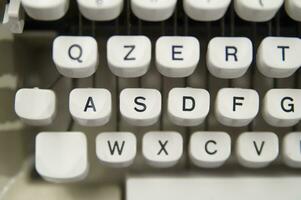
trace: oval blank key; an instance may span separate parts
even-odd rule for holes
[[[30,125],[39,126],[43,126],[51,124],[55,116],[56,112],[56,97],[55,93],[51,90],[34,88],[32,89],[21,89],[17,91],[15,98],[15,111],[18,116],[26,123]]]
[[[163,21],[171,17],[174,11],[176,6],[177,0],[131,0],[131,7],[134,14],[139,18],[146,21],[151,21],[155,22],[159,21]]]
[[[78,5],[81,12],[83,16],[91,20],[96,21],[107,21],[112,20],[118,17],[122,11],[123,7],[123,0],[77,0]]]
[[[284,1],[285,0],[234,0],[234,4],[235,10],[239,17],[247,21],[256,22],[263,22],[271,20],[276,14],[282,5]]]
[[[93,37],[83,36],[59,36],[54,40],[53,45],[53,60],[56,66],[58,71],[63,75],[67,77],[74,78],[83,78],[88,77],[95,73],[98,63],[98,46],[96,41]]]
[[[48,21],[53,20],[57,20],[63,17],[66,13],[68,9],[69,5],[69,0],[22,0],[22,4],[27,14],[34,19],[39,20],[43,20]]]
[[[231,2],[231,0],[209,0],[211,1],[205,0],[183,0],[183,6],[186,14],[191,18],[198,21],[215,21],[221,19],[225,14]]]
[[[293,19],[297,21],[301,22],[301,1],[299,0],[285,0],[285,8],[288,15]]]
[[[266,76],[272,78],[285,78],[290,76],[298,70],[301,65],[301,56],[299,55],[301,51],[301,42],[300,38],[294,37],[267,37],[261,43],[257,52],[257,66],[260,72]]]
[[[87,126],[101,126],[109,122],[112,110],[112,100],[111,93],[105,89],[101,89],[83,88],[81,89],[75,89],[71,91],[69,98],[69,109],[72,116],[80,125]]]
[[[250,168],[262,168],[267,166],[277,158],[279,153],[279,141],[277,135],[271,132],[245,132],[240,135],[237,140],[236,147],[236,152],[239,163],[244,166]]]
[[[37,171],[45,180],[53,182],[72,182],[82,180],[86,176],[88,172],[88,168],[87,143],[86,137],[83,133],[79,132],[42,132],[37,135],[35,147],[36,147],[35,154],[35,166]]]

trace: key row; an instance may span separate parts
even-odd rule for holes
[[[299,0],[234,0],[234,8],[238,16],[246,21],[257,22],[263,22],[271,20],[276,14],[285,1],[285,8],[289,16],[294,20],[301,21],[301,4]],[[140,19],[147,21],[157,22],[166,20],[172,16],[177,6],[177,0],[130,0],[132,13]],[[231,4],[231,0],[217,0],[211,1],[183,0],[183,7],[186,14],[192,19],[198,21],[215,21],[221,19],[225,14]],[[107,21],[115,19],[121,14],[124,6],[124,0],[77,0],[78,5],[82,15],[88,19],[95,21]],[[37,4],[35,0],[22,0],[22,4],[28,15],[37,20],[56,20],[62,18],[67,12],[69,5],[69,0],[61,0],[43,1]]]
[[[241,37],[216,37],[210,40],[207,50],[207,55],[203,57],[200,54],[200,43],[195,37],[163,36],[156,41],[155,50],[155,60],[158,71],[164,76],[176,78],[187,77],[193,74],[197,67],[203,67],[198,65],[201,59],[206,59],[208,69],[213,76],[225,79],[232,79],[242,77],[247,71],[252,63],[253,57],[253,45],[249,38]],[[53,47],[53,60],[58,70],[62,75],[73,78],[82,78],[91,76],[97,69],[99,61],[99,55],[97,43],[95,39],[91,37],[71,36],[59,36],[54,40]],[[127,78],[141,77],[146,74],[150,66],[152,54],[152,49],[151,42],[146,36],[112,36],[107,43],[107,59],[110,70],[117,76]],[[257,50],[256,63],[258,70],[264,75],[271,78],[284,78],[292,75],[301,67],[301,58],[298,53],[301,52],[301,39],[296,37],[267,37],[261,43]]]
[[[259,112],[260,104],[260,99],[257,91],[251,89],[229,88],[223,88],[218,91],[215,101],[214,112],[217,120],[224,125],[234,127],[240,127],[245,126],[252,122]],[[210,95],[207,90],[195,88],[174,88],[169,91],[167,102],[167,112],[170,120],[175,124],[181,126],[197,126],[203,123],[209,112],[210,106]],[[112,97],[110,92],[105,89],[82,88],[72,90],[69,96],[69,110],[74,120],[81,125],[86,126],[101,126],[106,124],[110,121],[112,110]],[[159,119],[162,112],[162,95],[157,89],[130,88],[122,90],[119,97],[119,110],[122,117],[125,121],[134,126],[150,126],[156,123]],[[266,122],[272,126],[279,127],[288,127],[296,125],[301,119],[301,89],[271,89],[266,94],[262,102],[262,115]],[[33,88],[35,89],[20,89],[17,93],[15,99],[15,111],[20,118],[26,123],[30,125],[39,125],[41,126],[50,124],[55,117],[56,109],[56,94],[51,90]]]
[[[36,136],[35,164],[38,173],[47,180],[57,182],[64,182],[80,180],[87,175],[89,168],[87,140],[85,134],[78,132],[41,132]],[[278,158],[280,150],[280,146],[278,136],[272,132],[246,132],[239,135],[235,145],[235,154],[238,162],[243,166],[249,168],[261,168],[266,167]],[[191,162],[195,165],[201,168],[217,168],[222,166],[228,160],[232,153],[231,138],[226,132],[196,132],[189,138],[188,152]],[[147,164],[156,168],[168,168],[177,164],[183,156],[184,146],[182,135],[177,132],[159,132],[153,131],[145,134],[142,139],[142,155]],[[137,153],[137,140],[135,134],[128,132],[105,132],[99,134],[96,139],[96,155],[100,163],[105,166],[119,168],[128,167],[134,163]],[[301,168],[301,132],[293,132],[286,135],[283,140],[281,153],[285,164],[291,168]]]

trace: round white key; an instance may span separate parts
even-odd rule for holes
[[[299,0],[285,0],[285,8],[288,15],[293,19],[297,21],[301,22],[301,1]]]
[[[69,7],[69,0],[22,0],[22,4],[27,14],[32,18],[38,20],[48,21],[57,20],[63,17],[66,13]]]
[[[112,99],[111,94],[108,90],[104,89],[98,89],[87,88],[83,89],[75,89],[71,91],[69,98],[69,109],[73,119],[81,125],[86,126],[100,126],[104,125],[108,123],[110,119],[112,110]]]
[[[158,90],[152,89],[124,89],[120,95],[120,111],[123,118],[129,123],[136,126],[148,126],[152,125],[157,122],[161,113],[162,99],[161,94]]]
[[[190,139],[189,150],[189,154],[191,159],[194,164],[200,167],[207,168],[216,168],[221,166],[227,161],[231,154],[231,138],[227,133],[223,132],[197,132],[192,135]]]
[[[285,0],[234,0],[234,4],[235,10],[239,17],[247,21],[256,22],[265,22],[271,20],[276,14],[282,5],[284,1]]]
[[[231,79],[236,78],[242,77],[246,73],[252,62],[253,56],[253,48],[252,43],[249,38],[241,37],[217,37],[212,39],[209,43],[207,53],[207,67],[211,74],[219,78]]]
[[[86,36],[59,36],[54,40],[53,45],[53,60],[56,65],[58,71],[63,75],[67,77],[74,78],[83,78],[88,77],[95,73],[98,63],[98,46],[96,41],[94,38]]]
[[[246,126],[255,118],[259,111],[259,97],[258,93],[254,90],[250,89],[228,88],[224,88],[219,91],[216,98],[215,107],[215,115],[218,121],[224,125],[228,126],[237,127]]]
[[[151,56],[152,52],[151,41],[147,37],[143,36],[113,36],[108,40],[107,45],[107,58],[109,66],[111,70],[116,76],[128,78],[139,77],[143,75],[148,71],[151,60]]]
[[[284,163],[288,166],[294,168],[301,168],[301,132],[293,132],[286,135],[283,140],[282,149],[282,154]]]
[[[154,167],[162,168],[166,168],[171,167],[177,164],[177,163],[180,159],[183,153],[183,139],[181,135],[177,132],[148,132],[143,136],[142,145],[142,152],[145,159],[147,160],[148,164]]]
[[[85,18],[95,21],[107,21],[115,19],[121,14],[123,7],[124,1],[122,0],[77,0],[77,2],[79,6],[80,11]]]
[[[289,37],[267,37],[261,43],[257,52],[257,66],[260,72],[266,76],[272,78],[285,78],[290,76],[298,70],[301,65],[301,57],[299,54],[301,50],[301,39],[297,38]]]
[[[169,117],[174,124],[181,126],[196,126],[201,124],[209,113],[210,105],[210,96],[207,90],[202,89],[184,88],[174,88],[169,92],[168,101],[168,113]]]
[[[111,167],[118,167],[116,168],[126,167],[130,166],[133,162],[135,158],[137,149],[136,138],[134,134],[133,133],[125,132],[106,132],[98,135],[96,139],[96,153],[97,157],[101,163]]]
[[[131,8],[134,14],[139,18],[146,21],[150,21],[155,22],[162,21],[166,20],[171,17],[174,11],[176,6],[177,0],[131,0]]]
[[[183,0],[183,5],[185,13],[191,18],[197,21],[215,21],[221,19],[225,14],[231,2],[231,0],[209,0],[211,1],[205,0]]]
[[[267,123],[273,126],[278,127],[288,127],[293,126],[299,122],[301,118],[301,89],[270,89],[266,94],[263,101],[263,117]]]
[[[34,88],[32,89],[21,89],[17,91],[15,98],[15,111],[18,116],[26,123],[30,125],[39,126],[43,126],[51,124],[55,116],[56,112],[56,97],[55,93],[51,90]]]
[[[191,75],[194,71],[199,61],[200,57],[200,46],[199,42],[196,38],[192,37],[165,36],[158,38],[156,45],[156,63],[157,67],[161,74],[168,77],[186,77]]]
[[[236,147],[236,152],[239,163],[243,166],[250,168],[262,168],[267,166],[277,158],[279,153],[279,141],[277,135],[271,132],[245,132],[240,135],[237,140]]]
[[[36,139],[35,150],[35,166],[38,173],[46,180],[52,182],[70,182],[79,181],[85,178],[88,172],[89,164],[88,165],[87,146],[87,141],[86,137],[83,133],[79,132],[42,132],[37,135]]]

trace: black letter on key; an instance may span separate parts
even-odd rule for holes
[[[183,96],[183,111],[190,111],[194,110],[195,106],[195,101],[193,97],[189,96]],[[191,105],[189,108],[186,104],[189,99],[191,101]]]
[[[92,108],[94,112],[96,112],[96,108],[92,97],[89,97],[86,103],[84,110],[84,112],[88,112],[86,111],[90,108]]]
[[[278,46],[276,47],[282,50],[282,61],[285,61],[286,59],[285,55],[285,51],[286,49],[290,49],[290,47],[288,46]]]
[[[246,98],[242,97],[233,97],[233,112],[237,111],[236,110],[236,106],[241,106],[244,104],[236,101],[238,100],[242,100],[242,101]]]
[[[176,57],[176,54],[182,54],[182,52],[180,51],[176,51],[176,49],[181,49],[179,48],[183,49],[183,46],[177,45],[173,45],[172,48],[172,60],[184,60],[184,59],[180,57]]]
[[[263,148],[265,144],[265,141],[262,141],[260,147],[259,149],[257,145],[257,144],[254,140],[253,142],[257,155],[260,156],[262,152]]]
[[[281,101],[281,107],[283,111],[288,112],[294,112],[294,104],[292,103],[287,104],[289,108],[286,108],[284,104],[287,99],[288,101],[293,102],[294,100],[293,98],[289,97],[284,97]]]
[[[163,143],[160,139],[158,142],[159,142],[161,148],[157,154],[158,155],[159,155],[163,152],[166,154],[164,155],[168,155],[168,153],[166,149],[166,145],[168,144],[168,140]]]
[[[217,152],[217,150],[211,151],[209,151],[208,146],[209,144],[213,144],[216,145],[217,143],[217,142],[213,140],[210,140],[206,142],[205,146],[205,150],[207,154],[212,155],[216,154]]]
[[[238,51],[236,47],[234,46],[226,46],[225,49],[226,59],[227,63],[229,61],[229,57],[232,56],[234,57],[234,61],[238,62],[236,61],[238,61],[237,54]]]
[[[117,141],[115,141],[113,147],[112,146],[110,141],[107,141],[111,155],[114,155],[116,150],[117,150],[118,154],[120,155],[122,154],[125,143],[125,141],[122,141],[121,147]]]
[[[130,57],[130,55],[134,50],[136,47],[135,45],[125,45],[124,48],[129,48],[130,49],[126,56],[125,55],[124,60],[129,61],[136,60],[136,58],[134,57]]]
[[[145,101],[147,99],[144,97],[136,97],[135,100],[134,100],[137,105],[141,106],[141,108],[140,109],[136,107],[134,109],[138,112],[144,112],[146,109],[147,108],[145,104],[141,102],[138,101],[141,100]]]

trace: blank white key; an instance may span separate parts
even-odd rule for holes
[[[261,43],[257,52],[257,67],[261,73],[268,77],[275,78],[285,78],[290,76],[296,72],[301,65],[301,58],[299,54],[301,50],[301,41],[299,38],[289,37],[267,37]]]
[[[158,90],[152,89],[124,89],[120,95],[120,111],[123,118],[129,123],[136,126],[148,126],[152,125],[157,122],[161,113],[162,99],[161,94]]]
[[[171,17],[174,11],[176,6],[177,0],[131,0],[131,7],[134,14],[139,18],[146,21],[150,21],[154,22],[167,20],[167,19]]]
[[[113,36],[108,40],[107,45],[107,58],[109,66],[111,70],[116,76],[128,78],[139,77],[145,74],[149,68],[151,60],[152,49],[151,46],[151,41],[147,37],[143,36]]]
[[[51,90],[34,88],[32,89],[21,89],[17,91],[15,98],[15,111],[18,116],[26,123],[30,125],[38,126],[42,126],[51,124],[55,116],[56,112],[56,97],[55,93]]]
[[[246,167],[253,168],[262,168],[267,166],[277,158],[279,153],[279,141],[277,135],[271,132],[245,132],[240,135],[237,140],[236,147],[236,152],[238,160],[240,164]]]
[[[85,178],[88,172],[88,168],[87,145],[87,141],[86,137],[83,133],[79,132],[42,132],[37,135],[36,139],[35,150],[35,166],[37,171],[45,180],[53,182],[70,182],[79,181]]]
[[[294,168],[301,168],[301,132],[293,132],[286,135],[283,140],[282,149],[282,153],[283,159],[286,165],[287,165]]]
[[[129,132],[105,132],[100,134],[99,134],[96,139],[96,154],[101,164],[104,164],[108,166],[120,168],[121,167],[126,167],[130,166],[133,162],[136,155],[137,147],[136,148],[137,145],[136,138],[134,134]]]
[[[63,17],[66,13],[68,9],[69,5],[69,0],[22,0],[22,4],[25,10],[29,16],[33,18],[33,19],[46,21],[57,20]]]
[[[109,122],[112,110],[112,99],[111,94],[108,90],[104,89],[94,89],[87,88],[83,89],[75,89],[71,91],[69,98],[69,109],[72,116],[74,120],[78,122],[80,125],[87,126],[101,126]]]
[[[181,135],[177,132],[148,132],[143,136],[142,145],[142,152],[144,157],[150,166],[161,168],[166,168],[171,167],[177,164],[177,163],[180,159],[183,153],[183,139]]]
[[[190,174],[183,175],[163,176],[159,174],[144,176],[140,174],[135,176],[129,176],[126,181],[126,200],[182,200],[186,199],[193,200],[261,200],[300,200],[300,192],[301,178],[299,173],[295,173],[291,175],[280,173],[271,173],[276,175],[263,174],[249,173],[250,175],[236,172],[232,173],[226,170],[225,173],[219,173],[215,175],[211,175],[207,171],[202,174],[201,169],[199,172]]]
[[[264,98],[263,105],[263,116],[266,121],[271,125],[277,127],[286,127],[293,126],[298,123],[301,118],[301,89],[270,89],[266,94]]]
[[[234,0],[234,4],[235,10],[239,17],[247,21],[256,22],[265,22],[271,20],[276,14],[282,5],[284,1],[285,0]]]
[[[82,15],[88,19],[95,21],[107,21],[112,20],[118,17],[122,11],[124,2],[122,1],[124,0],[77,0],[78,6],[79,4],[79,9]]]
[[[207,65],[208,69],[211,73],[213,75],[219,78],[228,78],[226,79],[238,78],[242,76],[246,73],[252,62],[253,56],[253,47],[252,43],[249,38],[241,37],[216,37],[209,42],[207,54]]]
[[[96,41],[94,38],[86,36],[59,36],[54,40],[53,45],[53,60],[56,65],[58,71],[63,75],[67,77],[74,78],[83,78],[88,77],[95,73],[98,63],[98,46]]]
[[[224,88],[219,91],[216,98],[215,107],[215,115],[218,121],[224,125],[228,126],[239,127],[248,125],[251,121],[255,118],[259,111],[259,97],[258,93],[254,90],[250,89],[230,88]]]
[[[198,21],[215,21],[221,19],[225,14],[231,2],[231,0],[209,0],[211,1],[205,0],[183,0],[183,5],[185,13],[191,18]]]
[[[164,36],[158,39],[156,43],[156,63],[157,67],[161,74],[168,77],[186,77],[191,75],[194,71],[199,61],[200,57],[200,45],[197,39],[193,37]]]
[[[168,113],[169,117],[174,124],[181,126],[196,126],[201,124],[209,113],[210,105],[210,96],[207,90],[202,89],[186,88],[174,88],[169,92],[168,101]]]
[[[227,133],[223,132],[197,132],[192,135],[190,139],[189,150],[189,154],[191,159],[194,164],[200,167],[209,168],[216,168],[221,166],[227,161],[231,154],[231,138]]]
[[[285,8],[288,15],[293,19],[300,22],[301,20],[301,1],[299,0],[285,0]]]

